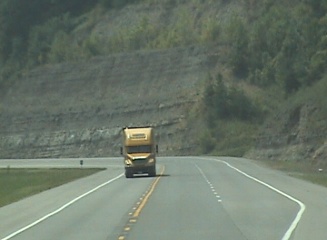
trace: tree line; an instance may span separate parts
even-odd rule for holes
[[[89,11],[98,4],[107,9],[121,7],[125,5],[137,1],[133,0],[37,0],[1,0],[0,5],[0,86],[4,87],[10,77],[15,77],[22,69],[46,63],[45,58],[49,53],[54,42],[64,37],[67,37],[77,24],[76,18]],[[57,62],[65,60],[58,57]]]
[[[228,37],[229,53],[229,64],[232,68],[235,74],[258,86],[265,87],[276,84],[282,87],[287,95],[293,93],[303,86],[311,85],[325,74],[325,70],[327,66],[327,1],[315,0],[311,1],[307,0],[291,1],[262,1],[261,5],[256,8],[261,10],[254,13],[250,11],[253,14],[246,19],[238,17],[232,19],[226,29]]]

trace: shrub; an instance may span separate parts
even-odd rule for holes
[[[64,37],[67,37],[67,35],[71,30],[73,26],[69,14],[65,14],[64,16],[52,18],[43,24],[33,27],[30,34],[28,43],[27,55],[28,53],[28,66],[34,66],[40,64],[48,63],[50,51],[53,44],[58,44],[59,42],[63,45],[59,46],[60,47],[66,48],[68,43],[62,41]]]
[[[230,49],[228,56],[229,61],[227,62],[237,76],[246,76],[248,72],[248,46],[249,42],[248,35],[248,31],[244,23],[244,20],[238,17],[234,16],[224,29],[225,33],[224,34],[226,39],[225,40]]]
[[[205,130],[200,137],[199,143],[199,147],[200,147],[199,151],[204,154],[207,154],[213,151],[215,148],[217,144],[216,140],[215,138],[211,136],[211,132],[209,130]]]
[[[228,87],[223,83],[222,75],[218,74],[214,80],[209,76],[209,82],[206,87],[204,96],[205,114],[208,125],[212,125],[217,119],[237,119],[245,121],[256,119],[260,116],[260,112],[258,108],[253,104],[251,99],[247,97],[243,91],[234,87]]]

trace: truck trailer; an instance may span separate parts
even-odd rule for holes
[[[130,178],[134,176],[134,174],[141,174],[146,173],[150,176],[156,176],[156,153],[158,153],[158,147],[155,143],[155,139],[154,130],[152,127],[127,127],[123,129],[123,146],[121,149],[121,153],[124,158],[125,174],[126,178]]]

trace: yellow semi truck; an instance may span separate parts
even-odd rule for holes
[[[156,153],[158,153],[158,147],[155,143],[155,139],[154,130],[152,127],[127,127],[123,129],[123,146],[121,149],[121,153],[124,157],[125,173],[126,178],[131,178],[135,174],[144,173],[148,173],[149,176],[156,176]]]

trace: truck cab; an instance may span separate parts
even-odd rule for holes
[[[131,178],[135,174],[141,174],[146,173],[150,176],[156,176],[156,153],[158,153],[158,147],[155,143],[154,129],[151,127],[127,127],[123,129],[123,146],[121,149],[121,153],[124,158],[125,174],[126,178]]]

